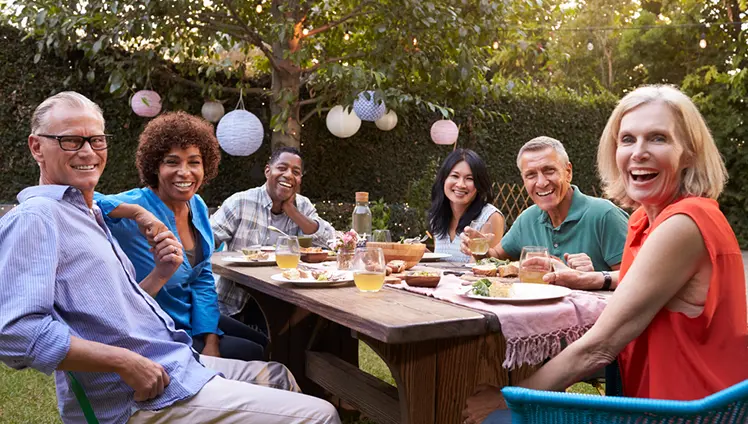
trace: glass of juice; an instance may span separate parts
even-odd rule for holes
[[[484,223],[477,220],[471,221],[470,227],[480,233],[480,235],[470,239],[468,247],[473,254],[478,255],[485,255],[488,251],[490,247],[491,226],[488,222]]]
[[[277,239],[275,255],[277,266],[282,269],[292,269],[297,267],[300,257],[300,249],[297,237],[295,236],[279,236]]]
[[[544,275],[552,271],[552,266],[547,247],[537,246],[525,246],[522,250],[520,258],[519,277],[521,283],[529,283],[546,284],[543,280]]]
[[[261,251],[262,243],[261,245],[260,229],[249,229],[247,235],[246,242],[246,246],[241,249],[244,255],[249,259],[258,255]]]
[[[365,247],[356,249],[352,268],[354,275],[354,282],[357,288],[363,292],[376,292],[380,290],[384,284],[386,265],[382,248]]]

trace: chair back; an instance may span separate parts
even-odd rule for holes
[[[691,401],[681,401],[599,396],[540,391],[514,387],[505,387],[502,391],[511,410],[513,424],[575,424],[579,423],[592,424],[614,423],[619,424],[664,424],[668,423],[689,424],[741,424],[748,423],[748,380],[747,380],[702,399]]]

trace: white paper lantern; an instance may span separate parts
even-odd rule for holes
[[[386,106],[383,101],[376,103],[374,99],[374,91],[368,91],[369,99],[366,98],[366,94],[363,92],[359,94],[358,98],[354,100],[353,107],[356,114],[361,120],[374,122],[384,116],[386,111]]]
[[[214,123],[219,122],[224,115],[225,111],[223,104],[219,102],[213,101],[206,101],[203,105],[201,109],[201,113],[204,118],[208,121]]]
[[[328,112],[326,119],[326,124],[329,131],[338,138],[347,138],[355,134],[359,129],[361,125],[361,119],[352,111],[344,109],[341,105],[337,105]]]
[[[375,121],[375,125],[381,130],[385,131],[389,131],[393,129],[397,125],[398,119],[396,114],[394,110],[389,110],[384,116]]]
[[[432,126],[430,132],[433,142],[440,145],[449,145],[453,144],[457,141],[459,133],[459,129],[455,123],[451,120],[445,120],[436,121]]]
[[[216,135],[220,145],[228,154],[235,156],[247,156],[257,151],[261,146],[264,136],[264,131],[262,123],[254,114],[242,109],[237,109],[226,114],[220,121],[217,126]]]
[[[135,114],[142,117],[153,117],[159,114],[162,108],[161,99],[158,93],[150,90],[140,90],[134,94],[131,100],[131,107]]]

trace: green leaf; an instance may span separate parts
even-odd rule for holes
[[[48,12],[46,9],[42,9],[37,15],[35,20],[36,26],[42,26],[44,23]]]
[[[86,78],[89,83],[93,83],[95,80],[95,73],[94,69],[90,69],[86,76]]]
[[[109,88],[109,93],[113,93],[117,91],[121,88],[123,83],[122,77],[121,73],[117,71],[112,73],[110,77]]]
[[[33,59],[33,61],[35,64],[39,62],[41,58],[41,53],[36,53]]]
[[[105,37],[103,36],[102,35],[93,45],[92,50],[94,54],[96,54],[101,50],[103,42]]]

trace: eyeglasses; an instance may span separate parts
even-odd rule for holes
[[[113,135],[99,135],[89,136],[65,135],[61,136],[57,135],[53,135],[37,134],[37,136],[42,137],[56,139],[58,142],[61,149],[65,151],[79,151],[87,141],[91,146],[92,150],[105,150],[108,146],[108,141]]]

